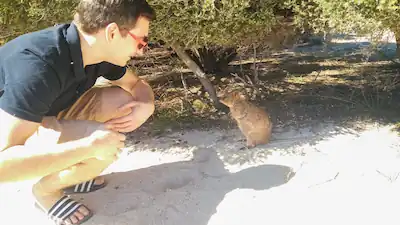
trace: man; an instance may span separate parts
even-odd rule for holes
[[[133,131],[144,123],[154,112],[154,97],[150,86],[126,68],[126,64],[133,56],[142,54],[147,42],[149,23],[154,17],[154,11],[145,0],[82,0],[78,5],[74,20],[71,24],[64,24],[20,36],[0,47],[0,182],[7,182],[38,178],[39,180],[33,187],[33,192],[38,204],[57,224],[79,224],[90,218],[92,214],[86,206],[69,198],[67,194],[91,192],[103,187],[106,183],[103,178],[97,176],[115,160],[125,140],[124,133]],[[109,80],[112,85],[107,87],[94,86],[96,79],[101,76]]]

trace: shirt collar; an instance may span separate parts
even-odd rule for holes
[[[73,65],[74,75],[78,78],[84,78],[85,76],[85,71],[83,66],[83,62],[81,48],[78,30],[75,24],[72,22],[66,31],[66,41],[68,42],[69,46],[70,54],[72,67]]]

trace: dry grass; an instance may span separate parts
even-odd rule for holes
[[[295,125],[312,121],[341,119],[346,120],[356,117],[375,117],[380,119],[398,110],[396,101],[400,99],[396,91],[399,86],[399,71],[391,60],[364,61],[362,56],[354,54],[349,56],[344,53],[342,57],[337,54],[333,56],[319,55],[312,52],[301,53],[286,51],[265,56],[261,54],[256,59],[257,70],[260,81],[257,85],[253,81],[254,67],[254,61],[252,57],[241,56],[241,60],[234,61],[230,64],[230,68],[233,72],[223,77],[210,77],[218,93],[231,89],[239,89],[244,91],[253,101],[270,111],[276,126]],[[217,110],[211,106],[208,96],[202,88],[200,82],[189,73],[182,75],[178,73],[159,82],[155,81],[151,82],[156,94],[156,111],[150,123],[157,127],[199,127],[219,125],[233,125],[226,113]],[[174,71],[181,71],[186,68],[177,58],[170,54],[159,62],[148,60],[153,66],[149,63],[143,67],[137,66],[138,73],[145,77],[155,73]]]

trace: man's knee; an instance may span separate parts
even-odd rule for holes
[[[134,96],[130,93],[119,87],[109,87],[104,89],[102,92],[101,99],[101,107],[102,117],[107,117],[107,119],[117,118],[126,115],[130,113],[130,108],[126,111],[117,111],[126,104],[136,100]],[[141,116],[145,119],[149,118],[154,112],[155,108],[154,101],[149,101],[141,105],[143,114],[139,116]]]
[[[116,86],[111,86],[113,87],[107,87],[102,89],[102,94],[101,96],[103,104],[104,102],[110,105],[111,106],[118,107],[118,105],[127,103],[132,101],[133,100],[133,96],[128,92],[121,88]]]
[[[144,116],[146,119],[150,117],[154,112],[155,110],[155,106],[154,102],[149,102],[143,105],[144,109]]]
[[[110,119],[128,114],[130,112],[119,112],[118,109],[124,105],[134,100],[133,96],[129,93],[119,87],[105,87],[107,88],[102,88],[101,93],[100,102],[100,106],[97,112],[96,120],[100,122],[105,122]]]

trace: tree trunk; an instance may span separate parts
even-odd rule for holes
[[[398,29],[394,31],[396,42],[396,57],[400,59],[400,29]]]
[[[175,43],[171,45],[171,46],[176,53],[179,57],[194,74],[200,81],[212,100],[214,105],[217,109],[219,109],[221,105],[217,96],[216,91],[214,87],[206,76],[206,75],[202,70],[190,57],[179,44]]]

